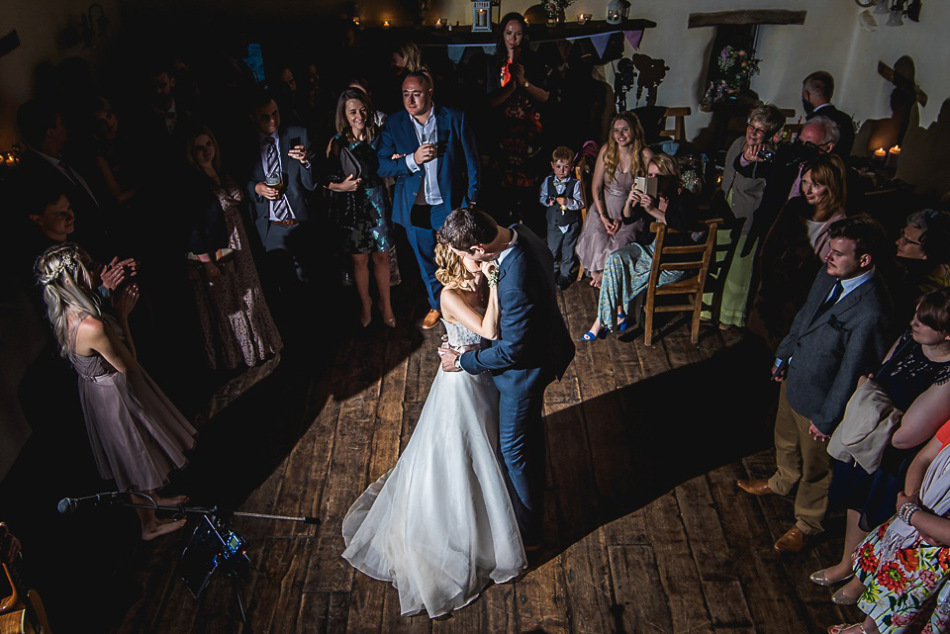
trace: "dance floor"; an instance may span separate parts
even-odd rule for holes
[[[52,512],[57,497],[87,494],[102,486],[82,446],[83,430],[36,434],[0,488],[6,518],[23,537],[33,585],[44,594],[55,632],[183,633],[464,632],[645,632],[718,633],[821,632],[829,624],[858,620],[858,611],[832,605],[830,590],[809,584],[807,574],[834,561],[842,543],[838,538],[823,540],[802,554],[780,556],[771,545],[792,523],[792,502],[781,497],[754,498],[735,490],[736,478],[767,476],[772,471],[771,418],[777,391],[767,380],[770,354],[754,336],[704,326],[698,346],[690,344],[686,323],[674,318],[652,347],[644,347],[641,333],[578,345],[578,353],[564,380],[549,387],[545,401],[547,456],[545,547],[529,571],[516,582],[489,587],[477,601],[444,620],[400,616],[396,589],[356,573],[342,558],[341,519],[362,489],[393,466],[408,441],[435,372],[441,328],[423,333],[416,326],[426,307],[396,290],[398,329],[371,328],[367,333],[325,330],[308,352],[289,350],[277,361],[229,379],[199,413],[200,442],[188,468],[173,481],[172,489],[189,492],[194,504],[251,512],[320,518],[319,526],[240,517],[230,523],[247,540],[250,571],[235,581],[215,572],[205,593],[196,601],[181,579],[177,562],[191,530],[148,543],[137,541],[135,517],[127,509],[94,510],[61,517]],[[585,331],[594,313],[596,293],[583,282],[561,294],[562,308],[575,338]],[[243,596],[248,624],[242,625],[234,588]],[[840,535],[841,518],[833,518],[831,534]]]

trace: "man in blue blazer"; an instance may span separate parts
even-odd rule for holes
[[[890,300],[886,289],[874,266],[874,254],[880,254],[885,241],[883,229],[870,218],[855,217],[835,222],[830,229],[830,248],[825,269],[818,274],[806,302],[794,319],[789,333],[778,347],[773,379],[782,383],[774,433],[775,439],[777,471],[769,480],[738,480],[737,485],[752,495],[778,494],[787,495],[797,486],[795,505],[796,524],[774,544],[778,552],[797,552],[803,548],[808,537],[822,532],[832,474],[832,461],[826,449],[827,440],[841,420],[859,377],[875,371],[888,349]]]
[[[453,211],[440,231],[440,238],[458,253],[480,261],[495,261],[498,267],[488,282],[498,286],[500,310],[498,339],[489,348],[459,354],[452,349],[440,348],[442,370],[475,373],[491,372],[499,392],[499,447],[514,509],[526,546],[530,550],[541,544],[541,507],[544,482],[545,448],[542,420],[543,395],[546,388],[555,378],[561,378],[574,356],[575,348],[556,301],[553,257],[545,242],[522,224],[501,227],[486,213],[464,208]]]
[[[245,186],[250,203],[250,214],[265,250],[263,271],[265,287],[269,293],[269,301],[277,319],[286,323],[290,315],[300,311],[297,305],[302,298],[307,276],[305,263],[314,247],[307,226],[309,218],[308,193],[317,187],[311,173],[310,146],[306,128],[281,125],[280,111],[276,102],[268,92],[260,91],[254,95],[249,105],[254,126],[253,140],[246,156],[247,161]],[[276,176],[282,185],[281,189],[268,185],[268,176]]]
[[[402,88],[404,109],[388,118],[383,128],[378,149],[379,176],[395,178],[393,221],[405,228],[409,241],[417,259],[426,288],[430,310],[423,322],[423,329],[435,327],[439,319],[439,296],[442,287],[435,277],[436,265],[434,259],[436,239],[435,234],[453,209],[474,204],[478,199],[480,161],[474,138],[462,112],[449,108],[433,106],[431,79],[423,72],[410,72],[403,81]]]

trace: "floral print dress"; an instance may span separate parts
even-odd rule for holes
[[[894,517],[870,533],[851,556],[855,573],[866,589],[858,601],[858,607],[874,620],[881,634],[896,634],[907,633],[938,634],[950,631],[950,548],[929,545],[920,538],[909,548],[899,549],[889,556],[885,551],[884,536]]]

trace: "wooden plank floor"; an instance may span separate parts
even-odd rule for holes
[[[343,340],[326,363],[332,371],[307,374],[308,359],[286,358],[270,376],[254,378],[258,384],[210,419],[200,441],[209,454],[195,457],[190,491],[194,500],[256,512],[320,517],[320,526],[239,518],[232,523],[248,540],[252,571],[240,584],[250,626],[241,625],[229,579],[214,576],[206,593],[196,602],[179,578],[175,565],[186,535],[128,548],[133,554],[127,582],[138,588],[111,630],[122,633],[247,632],[301,633],[358,632],[718,633],[821,632],[830,624],[857,620],[859,613],[832,605],[829,590],[808,583],[807,573],[833,562],[842,542],[832,537],[803,554],[781,557],[770,546],[792,522],[792,501],[781,498],[760,499],[736,492],[735,478],[767,476],[774,466],[770,419],[776,393],[767,380],[769,353],[752,337],[705,327],[698,345],[690,344],[686,325],[679,320],[648,349],[640,336],[578,344],[577,357],[562,381],[548,388],[545,406],[548,455],[545,518],[545,550],[528,573],[515,582],[489,587],[476,602],[445,620],[400,617],[396,589],[354,572],[342,558],[341,520],[349,506],[368,484],[392,467],[408,441],[436,370],[440,328],[422,334],[407,317],[423,313],[423,305],[404,305],[399,329]],[[573,336],[584,333],[594,312],[595,292],[585,284],[575,284],[560,297]],[[212,446],[235,434],[243,437],[222,458]],[[228,489],[233,478],[251,485]]]

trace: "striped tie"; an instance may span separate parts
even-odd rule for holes
[[[294,221],[295,218],[285,194],[283,194],[276,200],[270,201],[270,220],[284,223]],[[268,141],[268,146],[266,152],[266,160],[267,170],[265,176],[267,175],[281,172],[279,158],[275,140],[271,137]]]

